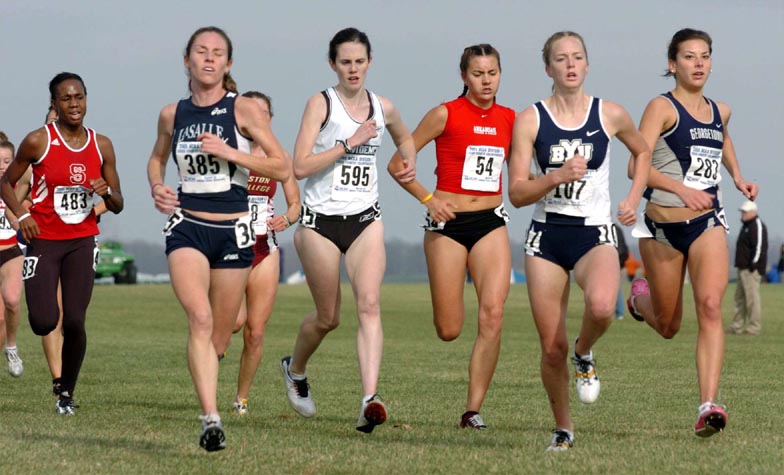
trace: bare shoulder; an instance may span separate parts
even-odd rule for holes
[[[102,134],[96,132],[96,139],[100,147],[101,146],[112,146],[112,142],[110,138]]]
[[[177,107],[177,103],[172,103],[164,106],[161,110],[159,114],[159,126],[165,126],[170,133],[173,128]]]
[[[617,119],[627,117],[628,113],[624,107],[617,103],[609,100],[602,100],[602,111],[608,118],[613,119]]]
[[[447,121],[449,113],[447,107],[443,104],[439,104],[428,111],[422,119],[420,124],[427,124],[431,127],[435,127],[443,130]]]
[[[719,101],[715,101],[719,110],[723,123],[726,124],[729,122],[732,112],[732,108],[727,104]]]
[[[535,128],[538,129],[539,120],[538,113],[534,105],[530,105],[518,113],[515,119],[515,127]]]
[[[260,114],[261,109],[254,100],[243,96],[237,96],[235,100],[235,109],[240,115],[244,115],[248,114],[253,115]]]
[[[674,113],[675,109],[671,101],[664,96],[658,95],[650,100],[646,106],[646,111],[661,113],[672,112]]]
[[[384,109],[385,113],[389,113],[394,111],[396,110],[394,105],[390,99],[379,95],[376,95],[376,96],[381,104],[382,108]]]
[[[49,136],[45,126],[34,130],[27,134],[18,148],[19,152],[25,151],[26,154],[33,155],[37,157],[42,156],[48,145]]]

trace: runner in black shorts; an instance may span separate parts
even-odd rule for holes
[[[388,170],[398,182],[427,208],[424,242],[432,300],[433,319],[438,337],[445,341],[455,340],[461,334],[465,318],[463,299],[467,269],[474,282],[479,304],[477,333],[468,368],[469,378],[467,399],[459,423],[459,427],[482,430],[487,428],[480,412],[495,370],[500,350],[504,304],[510,290],[511,252],[506,224],[508,216],[503,207],[502,188],[502,171],[507,159],[515,114],[512,109],[497,104],[495,100],[501,81],[500,53],[489,44],[477,44],[464,48],[459,64],[464,87],[460,97],[431,109],[413,132],[416,149],[420,150],[433,140],[436,146],[436,190],[431,193],[407,171],[407,160],[398,154],[391,159]]]

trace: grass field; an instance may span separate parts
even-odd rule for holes
[[[390,420],[369,436],[354,430],[361,395],[355,352],[356,325],[350,291],[344,287],[343,325],[329,336],[308,367],[318,415],[310,420],[299,419],[288,406],[278,368],[279,357],[289,353],[301,318],[312,306],[305,286],[283,286],[267,333],[265,355],[250,400],[250,415],[241,419],[230,414],[242,341],[237,334],[221,369],[219,400],[226,429],[228,450],[209,454],[198,448],[198,406],[185,363],[186,320],[168,285],[97,286],[88,315],[88,351],[75,397],[81,406],[75,417],[56,416],[49,377],[38,339],[23,321],[19,341],[26,372],[21,379],[12,379],[2,365],[0,388],[0,473],[283,473],[306,474],[353,473],[670,473],[780,473],[784,467],[784,417],[782,413],[784,336],[784,286],[763,286],[763,335],[728,337],[720,400],[730,410],[727,432],[702,440],[691,433],[698,403],[694,357],[696,326],[690,294],[682,331],[669,342],[629,317],[616,323],[594,349],[603,388],[598,402],[588,407],[579,403],[572,392],[572,411],[576,432],[575,449],[564,453],[544,452],[553,424],[539,374],[539,349],[524,285],[514,285],[507,305],[500,362],[482,413],[491,430],[480,432],[457,429],[467,387],[467,364],[476,328],[476,304],[471,287],[466,290],[468,317],[462,337],[448,344],[437,340],[431,321],[428,286],[421,284],[386,284],[383,290],[383,313],[386,342],[379,390],[389,405]],[[575,334],[581,318],[581,292],[574,288],[568,320],[570,336]],[[725,321],[731,318],[732,284],[724,301]]]

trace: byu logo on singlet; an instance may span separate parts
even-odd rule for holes
[[[86,180],[86,165],[75,163],[77,164],[71,164],[69,168],[70,176],[70,182],[73,184],[83,184]]]
[[[587,160],[592,159],[593,145],[589,143],[585,144],[582,143],[582,139],[576,139],[574,140],[560,140],[558,145],[552,145],[550,148],[550,155],[549,162],[552,164],[561,164],[577,155],[583,156]]]

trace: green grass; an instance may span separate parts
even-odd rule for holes
[[[237,335],[221,368],[219,400],[227,433],[228,450],[209,454],[198,448],[198,405],[185,363],[186,319],[169,286],[96,286],[88,317],[88,350],[76,395],[80,407],[75,418],[57,416],[39,340],[23,322],[19,343],[26,370],[22,378],[12,379],[3,368],[0,379],[0,473],[283,473],[306,474],[353,473],[673,473],[780,473],[784,467],[783,377],[784,286],[763,286],[763,333],[761,337],[728,336],[720,399],[730,409],[728,431],[709,439],[699,439],[691,433],[698,402],[694,356],[696,326],[690,294],[685,304],[687,316],[679,336],[668,342],[629,317],[615,323],[595,348],[603,389],[597,404],[583,406],[571,395],[577,442],[572,451],[558,454],[544,452],[553,423],[539,375],[539,349],[524,285],[514,285],[507,305],[500,362],[482,413],[491,430],[480,433],[456,429],[467,389],[467,364],[476,328],[474,289],[466,288],[468,318],[461,338],[451,343],[439,342],[432,327],[428,287],[424,284],[386,284],[382,293],[386,345],[379,387],[391,414],[387,423],[368,436],[354,430],[361,395],[355,352],[356,324],[350,290],[344,287],[343,323],[327,338],[310,363],[309,374],[319,414],[311,420],[300,419],[288,406],[278,368],[279,357],[289,353],[301,318],[312,306],[305,286],[283,286],[267,333],[265,355],[252,392],[248,418],[236,418],[228,412],[234,394],[241,340]],[[580,325],[582,292],[572,291],[568,323],[570,338]],[[725,322],[731,318],[733,284],[725,297]]]

